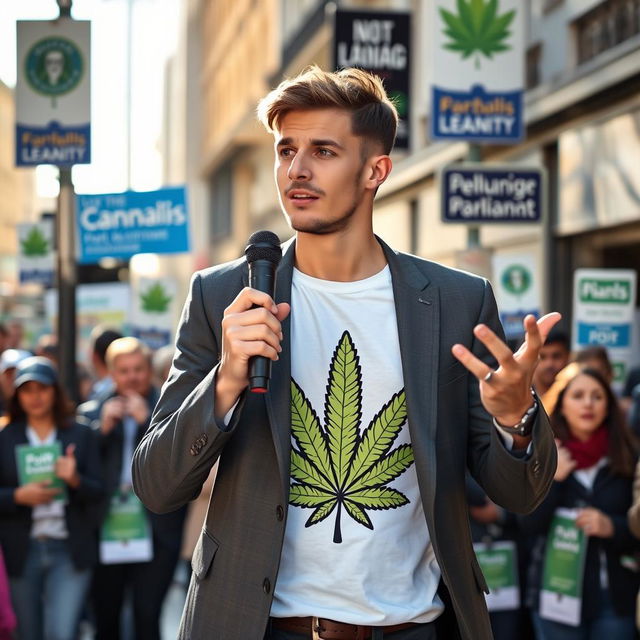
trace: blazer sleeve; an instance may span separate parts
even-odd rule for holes
[[[147,508],[156,513],[164,513],[176,510],[199,495],[203,484],[238,422],[241,411],[242,399],[225,430],[220,429],[214,418],[214,391],[220,351],[213,327],[209,323],[204,304],[201,274],[195,273],[191,281],[190,291],[184,306],[177,334],[175,354],[168,380],[163,387],[148,430],[134,453],[132,468],[133,487]]]
[[[469,427],[467,461],[471,473],[493,502],[510,511],[517,513],[528,513],[535,509],[545,497],[553,480],[557,462],[557,454],[552,431],[546,414],[540,402],[532,433],[531,453],[523,458],[512,455],[505,447],[481,402],[479,385],[475,376],[468,376]],[[486,324],[504,341],[504,335],[491,285],[485,280],[484,296],[476,323]],[[471,351],[480,359],[495,367],[492,356],[480,341],[474,337]]]
[[[633,502],[628,512],[628,523],[631,533],[638,538],[640,538],[640,462],[638,462],[636,466],[634,483],[633,486]]]

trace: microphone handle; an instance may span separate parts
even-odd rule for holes
[[[259,291],[266,293],[273,298],[275,291],[275,265],[270,260],[259,259],[249,264],[249,283],[250,287]],[[252,356],[249,362],[249,383],[250,391],[256,393],[266,393],[268,390],[271,371],[272,360],[264,356]]]

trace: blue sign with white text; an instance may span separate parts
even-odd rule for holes
[[[441,217],[443,222],[467,223],[537,223],[541,221],[543,202],[544,174],[542,168],[514,168],[502,166],[494,166],[461,164],[446,167],[442,172],[440,178],[441,202]]]
[[[154,253],[165,254],[189,252],[189,229],[185,187],[176,187],[147,192],[137,192],[129,191],[117,194],[77,195],[77,231],[80,263],[97,263],[101,258],[108,257],[127,259],[138,253]]]
[[[599,345],[612,348],[620,348],[629,347],[631,343],[631,326],[628,324],[596,324],[578,323],[578,343],[582,345]]]
[[[523,119],[523,91],[497,92],[488,92],[480,85],[473,85],[470,91],[456,91],[432,86],[432,97],[431,138],[436,139],[458,139],[473,142],[486,142],[498,144],[511,144],[522,140],[524,132]]]

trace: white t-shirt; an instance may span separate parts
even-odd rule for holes
[[[354,624],[383,626],[409,622],[430,622],[444,609],[436,593],[441,575],[430,540],[419,492],[404,403],[404,387],[390,269],[386,266],[380,273],[359,282],[336,282],[320,280],[294,270],[292,284],[291,340],[292,350],[292,442],[290,502],[282,556],[271,613],[275,617],[316,616]]]

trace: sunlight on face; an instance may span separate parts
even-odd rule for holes
[[[563,397],[561,413],[566,419],[571,435],[581,440],[586,439],[600,427],[606,418],[608,407],[606,391],[596,379],[586,374],[579,374],[569,384]]]

